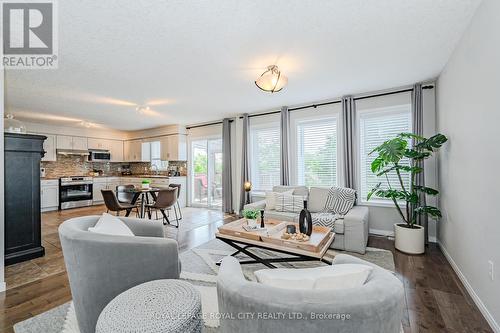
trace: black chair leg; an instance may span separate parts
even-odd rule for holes
[[[177,224],[176,227],[177,228],[179,228],[179,221],[177,213],[177,210],[176,210],[174,205],[174,211],[176,219]]]
[[[170,221],[164,210],[165,209],[160,209],[161,214],[162,212],[163,218],[162,220],[164,221],[163,223],[164,225],[169,224],[170,224]],[[164,220],[166,220],[166,224],[165,222]]]
[[[183,216],[182,215],[181,207],[180,206],[179,201],[177,201],[177,207],[179,211],[179,220],[182,220]]]

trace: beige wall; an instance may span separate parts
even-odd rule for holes
[[[496,331],[500,333],[500,220],[497,207],[500,201],[500,179],[496,174],[500,162],[498,129],[500,122],[500,110],[498,100],[498,91],[500,87],[500,18],[500,0],[484,0],[476,12],[470,25],[438,80],[438,127],[450,140],[439,157],[439,176],[441,187],[440,205],[444,213],[443,219],[439,224],[438,238],[443,250],[479,307]],[[488,273],[489,269],[489,260],[495,265],[495,279],[491,280]]]

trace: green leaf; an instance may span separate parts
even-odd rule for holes
[[[371,189],[367,195],[367,201],[369,201],[372,195],[380,188],[381,184],[382,183],[378,183],[372,190]]]
[[[417,149],[422,149],[427,150],[432,152],[435,148],[436,149],[440,148],[448,139],[444,135],[440,134],[436,134],[436,135],[422,141],[415,145],[416,150]]]
[[[441,218],[442,215],[440,210],[438,208],[431,206],[420,206],[415,209],[415,213],[419,214],[423,214],[426,213],[430,216],[437,219]]]
[[[423,151],[418,151],[413,149],[409,149],[404,152],[404,157],[406,157],[415,160],[422,160],[431,156],[431,153],[426,151],[422,152]]]
[[[380,157],[375,158],[373,162],[371,164],[371,169],[372,173],[376,173],[377,172],[381,169],[386,165],[386,163],[383,158],[379,156]]]
[[[432,188],[423,186],[416,185],[412,187],[418,191],[422,192],[429,195],[436,195],[440,192]]]
[[[399,137],[404,138],[413,139],[419,141],[427,140],[423,137],[412,133],[408,133],[408,132],[406,133],[401,133],[400,132]]]

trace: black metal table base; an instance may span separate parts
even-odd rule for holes
[[[242,264],[251,264],[260,263],[270,268],[278,268],[271,263],[290,262],[317,261],[323,262],[329,265],[331,265],[332,262],[324,258],[320,258],[298,254],[283,250],[272,249],[265,247],[256,245],[248,244],[241,242],[231,240],[224,238],[217,238],[220,240],[238,250],[231,254],[233,257],[241,253],[242,253],[254,260],[240,260],[239,263]],[[248,250],[250,248],[256,248],[291,255],[294,257],[284,257],[266,258],[262,258],[253,253]],[[220,265],[222,260],[221,260],[216,263],[216,265]],[[245,244],[242,246],[237,244]]]

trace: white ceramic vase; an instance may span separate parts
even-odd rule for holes
[[[405,223],[398,223],[394,224],[395,236],[395,248],[400,251],[409,254],[421,254],[425,252],[425,236],[424,227],[418,225],[414,225],[415,228],[407,228]]]

